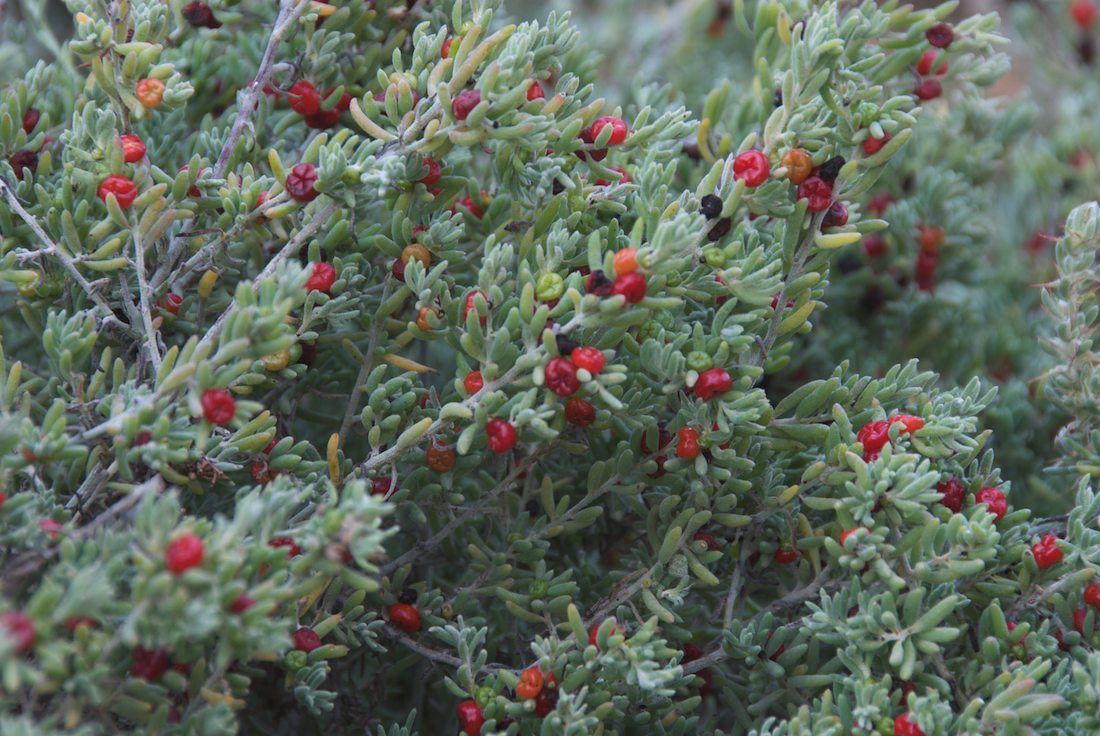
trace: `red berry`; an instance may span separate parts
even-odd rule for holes
[[[679,458],[686,460],[692,460],[698,457],[701,452],[698,441],[700,435],[698,431],[689,427],[684,427],[679,430],[676,448],[676,453]]]
[[[920,417],[907,414],[899,414],[889,418],[889,424],[901,423],[903,426],[902,433],[914,432],[924,427],[924,420]]]
[[[475,217],[479,219],[483,217],[484,211],[482,207],[468,194],[457,201],[452,208],[452,213],[457,212],[457,207],[460,206],[465,208]],[[483,189],[480,194],[483,199],[486,195],[486,193]]]
[[[1080,634],[1085,635],[1085,627],[1088,611],[1086,608],[1078,608],[1073,611],[1073,617],[1074,627]]]
[[[272,470],[266,461],[260,460],[255,460],[250,467],[250,475],[257,484],[265,485],[273,480],[279,475],[278,471]]]
[[[97,624],[97,620],[89,616],[77,616],[66,619],[65,626],[70,632],[75,632],[79,627],[84,626],[91,628]]]
[[[1095,23],[1098,13],[1097,8],[1093,0],[1072,0],[1070,7],[1071,16],[1074,22],[1082,29],[1088,29]],[[24,127],[26,130],[26,122],[24,122]]]
[[[918,74],[925,76],[931,74],[935,63],[939,55],[935,50],[927,50],[922,55],[916,67]],[[935,75],[942,76],[947,73],[949,67],[948,62],[944,61],[938,68],[935,69]]]
[[[996,521],[1000,521],[1005,515],[1007,511],[1007,502],[1003,493],[999,489],[988,487],[982,489],[975,495],[975,504],[984,504],[989,512],[994,515]]]
[[[1100,612],[1100,584],[1096,583],[1089,583],[1086,587],[1083,593],[1083,599],[1084,603],[1096,610]]]
[[[1064,552],[1057,546],[1057,537],[1053,535],[1044,535],[1039,542],[1032,546],[1031,550],[1037,565],[1041,569],[1046,569],[1056,564],[1062,560],[1064,556]]]
[[[827,182],[818,176],[810,176],[798,186],[797,195],[799,199],[805,199],[809,202],[807,209],[811,212],[820,212],[828,209],[832,201],[832,186]]]
[[[882,138],[876,138],[871,136],[864,140],[862,146],[864,154],[868,156],[872,155],[882,149],[885,144],[890,141],[892,137],[889,133],[885,133]]]
[[[799,558],[799,553],[796,549],[787,547],[780,547],[773,553],[773,558],[777,563],[785,565],[791,564]]]
[[[720,551],[721,547],[715,538],[710,533],[699,531],[693,535],[693,541],[701,541],[705,544],[707,551]]]
[[[632,304],[640,302],[646,296],[647,286],[645,277],[640,273],[636,271],[624,274],[616,279],[611,290],[612,295],[620,295],[624,297],[627,303]]]
[[[965,486],[957,479],[953,478],[949,480],[936,485],[936,490],[944,496],[940,499],[939,503],[946,507],[954,513],[960,513],[965,497]]]
[[[926,32],[926,37],[930,45],[937,48],[947,48],[954,40],[954,32],[952,28],[949,24],[940,22],[934,25]]]
[[[131,180],[125,177],[117,175],[112,175],[103,180],[98,187],[98,197],[106,203],[108,195],[114,195],[118,204],[121,209],[127,209],[132,205],[137,196],[137,188]]]
[[[535,81],[528,89],[527,94],[527,100],[532,101],[545,98],[545,91],[539,82]]]
[[[465,376],[463,383],[467,394],[471,395],[475,394],[484,387],[484,380],[480,371],[471,371]]]
[[[316,190],[315,185],[318,179],[315,165],[307,163],[299,163],[292,168],[286,180],[286,190],[289,196],[296,201],[307,202],[314,200],[319,196],[320,192]]]
[[[30,135],[40,120],[40,111],[33,107],[28,107],[22,118],[21,125],[22,128],[27,135]]]
[[[894,723],[894,736],[924,736],[924,733],[915,722],[912,721],[907,713],[896,716]]]
[[[303,116],[313,115],[320,111],[322,99],[314,84],[304,80],[298,80],[287,92],[288,101],[293,110]]]
[[[17,179],[21,181],[24,179],[24,169],[28,169],[32,172],[36,171],[38,165],[39,159],[38,153],[27,150],[20,150],[12,153],[8,158],[8,162],[15,173]]]
[[[393,624],[407,633],[414,633],[420,630],[421,624],[421,617],[419,611],[411,604],[398,602],[392,605],[388,610],[389,618]]]
[[[591,126],[591,135],[593,143],[599,137],[605,127],[610,126],[612,132],[608,141],[608,145],[616,145],[625,141],[628,135],[629,129],[625,121],[619,118],[611,116],[604,116],[597,119]]]
[[[310,275],[306,282],[305,287],[307,291],[319,291],[323,293],[328,294],[336,279],[336,269],[332,264],[325,262],[318,262],[313,264],[312,270]]]
[[[321,646],[321,640],[319,635],[309,627],[299,627],[292,635],[292,645],[294,649],[308,654]]]
[[[417,181],[427,186],[431,186],[437,183],[441,177],[441,164],[432,158],[426,157],[423,162],[428,169],[428,173]]]
[[[200,537],[192,533],[187,533],[171,541],[167,546],[164,553],[164,557],[166,568],[175,575],[180,575],[190,569],[202,564],[204,557],[204,543]]]
[[[10,611],[0,614],[0,629],[3,629],[13,651],[19,655],[25,655],[30,651],[36,641],[36,633],[31,619],[22,612]]]
[[[169,292],[158,304],[163,310],[173,315],[178,316],[183,300],[182,296],[173,292]]]
[[[472,312],[476,313],[475,299],[478,294],[482,295],[482,297],[487,299],[483,293],[475,290],[469,293],[466,297],[463,313],[463,323],[467,320],[468,315]],[[478,320],[481,326],[485,326],[487,322],[487,315],[479,315]]]
[[[726,370],[721,368],[712,368],[700,373],[693,389],[696,396],[705,401],[709,400],[732,389],[732,378]]]
[[[546,687],[535,697],[535,715],[543,719],[552,712],[556,707],[560,694],[556,686],[554,687]]]
[[[749,150],[738,154],[733,163],[734,179],[743,180],[748,188],[754,188],[766,181],[770,173],[770,164],[767,157],[763,152],[756,150]]]
[[[938,79],[925,79],[914,88],[914,94],[923,101],[927,101],[935,99],[941,96],[943,91],[942,84]]]
[[[873,258],[880,257],[885,254],[887,248],[885,240],[876,233],[872,233],[865,236],[863,240],[863,245],[864,251],[868,257]]]
[[[595,295],[601,297],[611,296],[614,289],[614,283],[608,279],[605,273],[601,270],[597,270],[588,274],[585,283],[585,287],[586,293]]]
[[[841,201],[837,200],[831,204],[824,217],[822,223],[822,228],[840,227],[846,224],[848,220],[848,211],[845,205]]]
[[[307,126],[312,129],[322,130],[326,130],[331,128],[338,124],[341,112],[339,109],[334,107],[332,110],[319,110],[318,112],[305,116],[304,120]]]
[[[372,481],[372,495],[384,496],[388,495],[393,485],[390,477],[375,477]]]
[[[59,538],[62,526],[59,522],[51,518],[47,518],[39,522],[39,528],[48,536],[52,539],[55,540]]]
[[[222,24],[216,19],[211,8],[206,4],[196,0],[185,5],[182,10],[182,14],[184,18],[192,27],[214,29],[220,28]]]
[[[610,167],[611,170],[619,173],[620,177],[618,181],[619,184],[625,184],[631,182],[632,180],[630,176],[625,170],[620,167]],[[612,183],[608,180],[600,178],[595,181],[596,185],[601,186],[607,186]]]
[[[298,556],[301,552],[301,548],[296,544],[292,538],[288,537],[276,537],[269,541],[269,546],[275,548],[287,548],[287,556],[292,558]]]
[[[594,347],[586,346],[574,349],[570,357],[577,368],[584,369],[594,376],[599,374],[603,369],[606,363],[606,359],[602,351]]]
[[[487,423],[485,428],[488,439],[488,446],[494,452],[500,454],[508,451],[514,447],[516,443],[516,430],[513,424],[501,418],[493,418]]]
[[[481,93],[477,90],[467,90],[460,93],[453,99],[451,109],[453,117],[457,120],[461,121],[465,121],[470,113],[481,101]]]
[[[449,57],[454,44],[461,42],[461,37],[450,37],[445,40],[441,48],[441,58],[445,59]],[[457,47],[453,50],[457,51]]]
[[[868,202],[867,207],[868,212],[872,214],[880,215],[894,202],[894,198],[888,193],[882,193],[874,197]]]
[[[585,427],[589,426],[595,422],[596,416],[594,407],[587,401],[580,398],[574,397],[566,403],[564,414],[567,421],[572,424],[579,427]]]
[[[598,640],[598,633],[602,622],[593,625],[590,630],[588,641],[590,645],[599,647]],[[614,635],[623,633],[621,628],[616,623],[613,627],[611,632],[608,635],[609,638]]]
[[[169,661],[168,651],[161,649],[149,649],[139,646],[133,650],[130,674],[135,677],[148,681],[156,680],[168,669]]]
[[[482,727],[485,723],[485,719],[481,707],[473,700],[466,700],[459,704],[457,708],[457,715],[460,727],[466,736],[478,736],[481,732]]]
[[[881,450],[889,440],[889,422],[880,420],[868,423],[861,428],[857,434],[857,441],[863,445],[864,453],[864,459],[868,461],[875,459]]]
[[[239,614],[243,613],[255,605],[255,599],[247,595],[243,594],[236,597],[230,604],[230,610],[232,613]]]
[[[845,546],[845,542],[850,536],[865,528],[863,527],[857,527],[855,528],[849,529],[842,532],[839,536],[839,540],[841,547]]]
[[[216,425],[224,425],[233,419],[236,411],[235,400],[228,390],[220,388],[205,389],[201,397],[201,404],[205,420]]]
[[[146,154],[147,149],[141,138],[136,135],[130,134],[119,136],[119,140],[124,156],[125,163],[134,163],[141,160]]]
[[[557,357],[550,360],[544,370],[546,385],[551,391],[559,396],[565,397],[574,394],[580,387],[580,382],[577,376],[577,368],[571,361],[565,358]]]

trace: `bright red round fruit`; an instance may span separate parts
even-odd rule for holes
[[[442,171],[441,164],[432,158],[426,156],[424,163],[428,170],[427,174],[417,181],[427,186],[433,186],[440,180]]]
[[[388,613],[390,620],[393,624],[407,633],[413,633],[418,632],[421,626],[421,617],[419,611],[411,604],[398,602],[389,607]]]
[[[475,300],[476,296],[480,295],[488,301],[487,297],[481,292],[476,290],[467,294],[463,311],[463,322],[467,320],[468,315],[472,312],[476,313],[476,309]],[[478,321],[481,326],[485,326],[487,321],[487,315],[478,315]]]
[[[591,134],[593,141],[599,137],[605,127],[610,127],[612,132],[608,141],[608,145],[616,145],[625,141],[628,135],[629,129],[625,121],[619,118],[611,116],[604,116],[597,119],[591,126]]]
[[[452,209],[452,213],[457,212],[457,207],[462,207],[466,209],[476,218],[481,219],[484,214],[484,210],[469,194],[465,194],[462,198],[458,199]],[[480,196],[483,202],[486,196],[486,192],[482,189]]]
[[[119,141],[124,155],[124,161],[127,163],[134,163],[141,160],[146,154],[147,149],[140,137],[132,134],[127,134],[119,137]]]
[[[171,541],[166,548],[164,554],[165,566],[173,574],[180,575],[189,570],[200,565],[204,558],[204,543],[200,537],[192,533],[187,533]]]
[[[594,407],[587,401],[578,397],[574,397],[566,403],[564,414],[566,419],[569,423],[582,428],[589,426],[595,422],[596,418],[596,413]]]
[[[916,66],[918,74],[924,76],[933,73],[933,68],[939,55],[938,51],[932,50],[927,50],[922,55]],[[935,75],[942,76],[947,73],[949,66],[947,62],[943,61],[935,70]]]
[[[594,376],[602,372],[606,362],[606,359],[602,351],[594,347],[586,346],[574,349],[570,357],[576,367],[587,371]]]
[[[944,496],[940,499],[939,503],[955,513],[960,513],[965,497],[966,491],[964,485],[957,479],[953,478],[949,480],[936,485],[936,490]]]
[[[678,432],[676,448],[676,453],[679,458],[686,460],[693,460],[699,456],[701,451],[698,441],[700,434],[697,430],[689,427],[683,427]]]
[[[822,228],[840,227],[846,224],[849,216],[847,208],[842,201],[837,200],[832,203],[826,213],[822,221]]]
[[[292,645],[294,649],[308,654],[318,648],[322,645],[320,636],[310,628],[306,627],[299,627],[292,635]]]
[[[888,421],[890,425],[900,422],[903,426],[902,433],[914,432],[924,427],[925,422],[922,418],[914,415],[904,414],[893,415]]]
[[[885,144],[890,141],[892,137],[889,133],[885,133],[882,138],[876,138],[871,136],[864,140],[862,146],[864,154],[868,156],[872,155],[882,149]]]
[[[828,209],[832,201],[832,186],[827,182],[818,176],[811,176],[798,185],[797,193],[798,199],[806,199],[808,203],[807,209],[811,212],[820,212]]]
[[[863,445],[865,460],[872,460],[877,457],[879,453],[889,440],[889,422],[880,420],[866,424],[857,432],[857,441]]]
[[[109,195],[114,195],[118,204],[121,209],[127,209],[132,205],[137,196],[137,188],[131,180],[125,177],[117,175],[112,175],[103,180],[100,184],[97,192],[100,199],[106,203]]]
[[[937,48],[946,48],[950,46],[953,41],[955,36],[952,28],[949,24],[941,22],[934,25],[926,32],[926,37],[930,45]]]
[[[10,611],[0,614],[0,629],[3,629],[15,653],[19,655],[26,655],[32,648],[36,639],[36,633],[31,619],[22,612]]]
[[[201,397],[201,404],[205,420],[216,425],[224,425],[233,419],[236,411],[236,406],[234,398],[228,390],[220,388],[205,389]]]
[[[721,368],[711,368],[701,373],[694,386],[694,393],[701,399],[706,401],[732,390],[732,378],[726,370]]]
[[[510,450],[515,446],[517,437],[516,430],[513,424],[501,418],[492,418],[486,425],[485,429],[488,439],[488,446],[495,453],[504,453]]]
[[[1041,569],[1045,569],[1053,566],[1060,562],[1064,557],[1064,553],[1057,545],[1058,538],[1053,535],[1044,535],[1040,541],[1032,546],[1031,550],[1037,565]]]
[[[301,548],[296,544],[292,538],[288,537],[276,537],[269,542],[269,546],[273,548],[287,548],[287,557],[295,557],[301,554]]]
[[[612,295],[620,295],[624,297],[627,303],[632,304],[639,302],[646,297],[647,285],[645,277],[637,271],[624,274],[616,279],[612,286],[611,291]]]
[[[288,194],[292,199],[301,202],[309,202],[317,198],[320,193],[314,188],[318,178],[315,165],[308,163],[299,163],[293,167],[287,177],[285,187]]]
[[[941,97],[943,90],[941,82],[937,79],[925,79],[918,84],[914,89],[914,93],[920,100],[928,101]]]
[[[1072,0],[1070,7],[1070,13],[1074,23],[1083,29],[1089,29],[1096,21],[1098,13],[1097,7],[1093,0]]]
[[[862,527],[858,527],[849,529],[842,532],[839,536],[839,541],[841,546],[845,546],[845,543],[847,539],[858,531],[865,529]]]
[[[293,110],[303,116],[314,115],[320,111],[322,99],[319,92],[313,84],[305,80],[298,80],[287,92],[288,101]]]
[[[390,477],[376,477],[372,479],[372,487],[371,491],[372,495],[384,496],[388,495],[393,485]]]
[[[982,489],[975,495],[975,504],[984,504],[989,512],[994,515],[996,521],[1001,521],[1007,512],[1007,501],[1003,493],[999,489],[988,487]]]
[[[305,287],[307,291],[319,291],[327,294],[335,282],[337,276],[335,267],[331,264],[326,262],[318,262],[313,264],[312,270],[310,275],[306,282]]]
[[[743,180],[748,188],[754,188],[765,182],[770,174],[770,164],[768,158],[763,152],[756,150],[749,150],[738,154],[733,163],[734,179]]]
[[[788,547],[780,547],[773,553],[773,558],[778,564],[788,565],[793,563],[799,558],[799,554],[796,549]]]
[[[465,376],[463,383],[466,392],[470,395],[476,394],[479,391],[484,387],[484,380],[480,371],[471,371]]]
[[[564,397],[571,396],[580,388],[580,382],[577,376],[577,368],[568,358],[557,357],[550,360],[544,370],[546,386],[556,395]]]
[[[593,625],[590,630],[588,642],[593,646],[599,647],[598,640],[598,633],[602,623],[602,622]],[[608,636],[611,636],[622,633],[622,629],[616,623]]]
[[[924,736],[924,733],[915,722],[910,719],[909,715],[906,713],[896,717],[894,721],[894,736]]]
[[[1085,588],[1083,594],[1083,600],[1085,604],[1100,612],[1100,584],[1096,583],[1090,583]]]
[[[465,121],[470,113],[481,101],[481,95],[480,90],[464,90],[453,99],[451,109],[452,115],[456,120]]]
[[[482,727],[485,723],[485,719],[481,707],[473,700],[466,700],[459,704],[457,708],[457,715],[460,727],[466,736],[478,736],[481,732]]]
[[[545,91],[539,82],[535,81],[528,89],[527,94],[527,100],[532,101],[545,98]]]
[[[130,674],[135,677],[148,681],[156,680],[168,669],[169,661],[168,651],[162,649],[149,649],[139,646],[133,650]]]
[[[699,531],[693,535],[693,541],[701,541],[705,544],[707,551],[720,551],[721,547],[715,538],[709,532]]]
[[[178,316],[183,302],[183,297],[173,292],[169,292],[165,296],[158,304],[163,310],[173,315]]]

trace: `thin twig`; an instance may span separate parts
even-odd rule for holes
[[[40,251],[57,259],[74,280],[87,294],[105,315],[112,315],[113,311],[108,303],[77,269],[68,254],[53,241],[33,216],[24,209],[18,200],[13,189],[4,177],[0,177],[0,191],[12,209],[31,229],[46,247]]]
[[[143,244],[140,237],[139,228],[135,227],[131,231],[134,244],[135,256],[135,266],[139,288],[139,300],[141,316],[145,331],[146,345],[155,372],[159,372],[161,365],[161,357],[159,347],[157,343],[157,333],[153,326],[152,313],[152,297],[145,273],[145,261]]]

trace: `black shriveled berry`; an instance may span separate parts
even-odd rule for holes
[[[713,219],[719,216],[722,210],[722,199],[715,195],[711,194],[703,197],[700,204],[700,212],[709,219]]]
[[[569,357],[572,353],[579,345],[577,342],[564,335],[556,335],[556,344],[558,352],[564,357]]]
[[[732,222],[730,218],[722,218],[716,222],[716,223],[707,234],[708,239],[712,242],[717,241],[730,232],[732,228]]]
[[[824,181],[830,183],[834,182],[839,174],[840,170],[846,162],[844,156],[835,156],[821,165],[815,174]]]

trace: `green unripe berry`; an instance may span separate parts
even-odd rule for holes
[[[713,268],[721,268],[725,266],[727,262],[726,256],[720,248],[713,246],[709,246],[703,250],[703,257],[706,263]]]
[[[547,595],[549,587],[548,583],[544,580],[540,579],[533,581],[529,587],[529,596],[534,599],[541,599]]]
[[[489,704],[496,696],[496,691],[492,688],[488,686],[482,686],[477,689],[475,695],[475,701],[483,708]]]
[[[304,668],[308,663],[308,656],[305,652],[297,650],[293,650],[286,653],[283,658],[283,665],[288,672],[295,673]]]
[[[540,301],[547,302],[560,298],[564,293],[565,288],[564,283],[564,279],[556,273],[544,273],[537,278],[536,285],[536,296]]]
[[[658,339],[664,329],[661,324],[655,320],[647,320],[641,327],[639,331],[639,337],[641,340],[652,339]]]
[[[710,355],[701,351],[691,351],[686,357],[686,363],[689,369],[698,372],[703,372],[713,367],[713,361]]]
[[[682,285],[682,277],[680,273],[676,272],[669,272],[665,278],[665,282],[668,287],[676,287]]]

